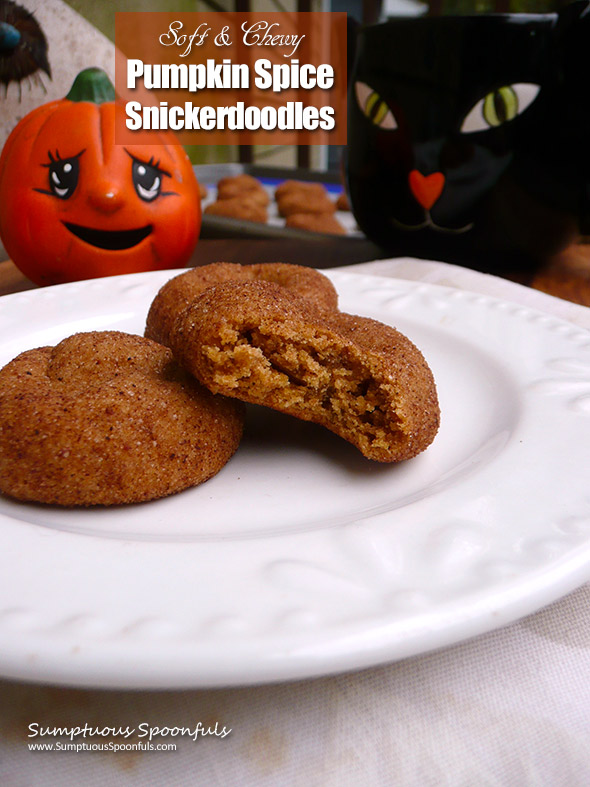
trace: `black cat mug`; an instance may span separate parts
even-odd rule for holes
[[[409,256],[450,261],[489,271],[545,260],[590,230],[590,73],[587,60],[590,49],[590,2],[575,2],[556,15],[500,14],[475,16],[400,18],[360,30],[350,83],[347,160],[347,182],[353,212],[362,232],[393,256]]]

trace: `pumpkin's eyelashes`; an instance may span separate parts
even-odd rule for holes
[[[170,172],[160,167],[160,160],[154,161],[154,156],[152,155],[148,161],[143,160],[133,154],[128,150],[124,148],[125,151],[130,158],[137,163],[152,167],[154,169],[160,173],[169,177],[172,177]]]
[[[72,156],[64,158],[61,157],[58,150],[55,151],[55,157],[49,149],[48,154],[49,162],[41,165],[45,167],[50,167],[54,164],[58,162],[76,159],[80,158],[86,149],[84,148],[76,154]]]

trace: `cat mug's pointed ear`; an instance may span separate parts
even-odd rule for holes
[[[554,42],[558,49],[561,49],[566,60],[571,56],[576,62],[579,58],[586,60],[590,33],[590,2],[586,0],[577,0],[565,6],[558,14],[554,32]]]
[[[576,22],[585,18],[587,24],[590,11],[590,3],[586,0],[577,0],[565,6],[558,14],[558,19],[557,30],[560,31],[566,30],[571,24],[575,24]]]

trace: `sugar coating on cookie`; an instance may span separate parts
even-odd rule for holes
[[[329,279],[317,270],[301,266],[282,263],[264,263],[249,265],[219,262],[191,269],[169,280],[160,290],[149,308],[144,335],[169,347],[169,335],[177,315],[182,311],[207,288],[220,283],[233,280],[242,281],[260,280],[273,282],[309,300],[320,308],[332,311],[338,309],[338,296],[335,288]]]
[[[240,191],[234,196],[224,196],[218,192],[217,199],[217,203],[222,202],[231,202],[233,201],[243,203],[261,208],[266,208],[270,202],[270,198],[268,194],[263,188]],[[266,210],[264,215],[268,216]]]
[[[352,443],[368,458],[383,462],[394,462],[411,458],[425,449],[435,437],[439,424],[439,407],[433,375],[422,354],[408,338],[393,328],[371,319],[338,312],[321,312],[304,300],[272,283],[264,282],[228,282],[208,289],[179,316],[171,335],[173,352],[183,365],[212,391],[271,408],[324,426]]]
[[[283,217],[287,217],[293,214],[311,213],[312,214],[327,214],[336,212],[336,205],[327,194],[319,194],[303,192],[294,190],[296,191],[290,191],[281,196],[277,197],[277,207],[279,215]]]
[[[215,475],[227,462],[240,444],[245,410],[240,403],[212,394],[180,368],[167,348],[142,337],[111,331],[74,334],[54,347],[43,347],[22,353],[0,370],[0,492],[20,500],[71,506],[111,505],[144,501],[166,496],[200,483]]]
[[[248,195],[241,195],[231,198],[216,201],[210,204],[205,208],[204,213],[208,215],[213,215],[240,220],[265,224],[268,220],[268,213],[265,206],[258,203],[255,199],[251,199]]]
[[[323,184],[318,182],[301,181],[293,180],[285,180],[278,185],[275,190],[275,199],[278,200],[288,194],[295,193],[315,196],[320,198],[329,196],[327,190]]]
[[[270,197],[261,182],[256,178],[250,175],[244,173],[236,176],[228,176],[220,179],[217,185],[217,196],[219,200],[224,200],[247,194],[263,195],[264,200],[259,204],[268,205],[270,201]]]
[[[346,235],[346,230],[344,227],[332,213],[295,213],[288,216],[286,220],[286,226],[289,227],[319,233],[338,235]]]

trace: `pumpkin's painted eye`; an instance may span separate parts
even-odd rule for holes
[[[478,101],[466,116],[461,127],[462,133],[470,133],[487,130],[501,125],[512,120],[522,113],[536,98],[540,90],[540,86],[532,83],[516,83],[511,85],[501,87],[488,93],[485,97]]]
[[[51,194],[61,199],[65,200],[71,197],[77,186],[79,175],[79,158],[81,153],[76,156],[60,160],[59,155],[55,158],[49,152],[50,163],[46,165],[49,171],[49,186]]]
[[[155,166],[149,163],[134,159],[132,167],[132,175],[134,186],[139,197],[146,202],[150,202],[157,198],[161,192],[162,180],[162,171]]]
[[[355,82],[355,93],[359,107],[366,117],[375,125],[383,129],[389,130],[393,130],[397,128],[397,123],[391,110],[385,102],[376,91],[366,84],[362,82]]]

